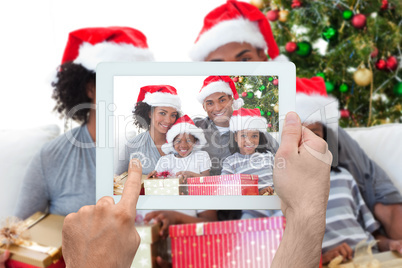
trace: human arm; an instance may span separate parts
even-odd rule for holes
[[[128,178],[126,182],[120,202],[115,204],[113,198],[107,196],[102,198],[94,205],[82,207],[78,212],[67,215],[64,221],[62,235],[62,246],[64,259],[68,268],[83,267],[130,267],[136,252],[140,243],[140,237],[135,227],[136,207],[140,191],[142,170],[140,162],[136,159],[130,161],[128,172]]]
[[[47,210],[50,198],[49,198],[43,165],[42,154],[42,150],[37,154],[36,154],[29,165],[24,178],[19,195],[14,215],[21,219],[25,219],[35,213],[39,211],[45,212]]]
[[[202,222],[217,221],[217,212],[214,210],[208,210],[202,212],[198,214],[198,217],[191,216],[177,211],[153,211],[145,215],[144,222],[149,222],[153,219],[158,222],[162,224],[160,231],[160,235],[164,238],[168,237],[169,226],[175,224],[180,224],[195,223]]]
[[[158,171],[154,170],[147,175],[147,179],[151,178],[155,178],[157,173],[157,172]]]
[[[322,255],[322,263],[325,264],[329,263],[332,260],[338,256],[342,256],[343,257],[343,261],[341,262],[345,262],[352,259],[353,257],[353,251],[350,246],[346,243],[342,243],[342,244],[326,252]]]
[[[276,154],[273,178],[276,192],[281,200],[281,208],[287,221],[286,228],[282,240],[273,260],[271,268],[286,267],[318,267],[321,254],[322,242],[325,231],[325,218],[330,186],[330,164],[332,160],[332,155],[328,150],[326,142],[307,129],[301,126],[300,120],[296,113],[291,112],[286,115],[282,133],[282,142]],[[304,190],[300,191],[301,183]]]
[[[400,254],[402,254],[402,240],[397,240],[389,239],[389,238],[385,236],[380,234],[379,232],[376,232],[373,234],[376,240],[378,240],[378,247],[380,251],[395,251],[399,253]]]

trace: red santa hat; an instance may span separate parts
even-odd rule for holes
[[[235,132],[242,130],[257,130],[262,132],[266,132],[267,130],[267,122],[266,118],[262,117],[261,114],[260,110],[256,108],[252,109],[241,108],[238,110],[234,111],[230,120],[229,127],[230,131]]]
[[[226,3],[216,8],[206,15],[203,26],[190,53],[190,58],[195,61],[203,61],[212,52],[224,45],[233,42],[237,42],[241,43],[246,42],[257,48],[268,49],[268,55],[273,59],[282,60],[282,56],[277,59],[280,53],[276,43],[269,23],[266,17],[257,7],[245,2],[238,2],[234,0],[228,0]]]
[[[186,133],[193,135],[193,136],[198,139],[192,150],[198,150],[203,147],[207,143],[202,129],[195,126],[193,121],[188,115],[184,115],[178,119],[175,123],[168,131],[166,136],[167,140],[165,144],[161,148],[163,152],[167,154],[171,152],[175,152],[173,145],[173,141],[175,137],[181,134]]]
[[[62,60],[62,64],[66,62],[72,62],[78,64],[80,64],[90,71],[95,71],[96,67],[99,62],[134,61],[153,61],[153,56],[148,47],[145,35],[141,32],[135,29],[127,27],[96,27],[94,28],[84,28],[70,32]]]
[[[234,99],[233,105],[234,109],[238,109],[243,106],[244,102],[243,99],[239,98],[235,85],[232,79],[228,76],[210,76],[205,79],[202,87],[199,92],[197,96],[197,100],[201,103],[203,103],[205,99],[210,95],[219,92],[225,93],[233,97]]]
[[[149,85],[140,88],[140,92],[138,96],[137,102],[144,102],[148,104],[153,107],[159,106],[163,106],[172,107],[179,111],[181,108],[181,102],[176,90],[173,86],[167,85]]]
[[[325,124],[330,120],[339,119],[339,104],[338,100],[334,97],[327,95],[325,83],[322,77],[314,77],[310,79],[304,78],[299,78],[296,84],[296,111],[300,118],[302,123],[312,123],[319,122]]]

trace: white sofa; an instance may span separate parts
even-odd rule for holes
[[[59,135],[60,129],[56,124],[47,126],[24,130],[0,130],[0,219],[13,214],[20,187],[27,168],[31,159],[38,151],[44,143]],[[367,128],[354,128],[345,130],[355,139],[356,139],[365,152],[382,167],[384,168],[402,194],[402,140],[402,124],[389,124]]]

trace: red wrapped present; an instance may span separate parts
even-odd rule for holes
[[[201,177],[187,178],[188,191],[188,195],[259,195],[258,184],[258,175],[240,174],[231,174],[229,175],[224,175]]]
[[[260,218],[241,220],[200,223],[194,224],[171,225],[169,230],[172,246],[172,263],[173,267],[181,267],[204,268],[216,267],[223,268],[228,267],[269,268],[282,238],[286,222],[285,217],[271,217],[269,218]]]

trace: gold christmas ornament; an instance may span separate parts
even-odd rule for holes
[[[280,112],[279,111],[279,107],[277,103],[273,108],[276,113]]]
[[[286,22],[289,14],[289,11],[287,10],[282,10],[280,11],[279,12],[279,16],[278,20],[281,22]]]
[[[353,76],[353,78],[356,84],[360,86],[366,86],[370,84],[372,80],[373,76],[373,75],[372,71],[368,69],[363,66],[364,67],[359,67],[355,72]]]
[[[252,5],[258,8],[258,9],[262,9],[264,6],[264,1],[262,0],[251,0],[250,3]]]
[[[241,84],[243,81],[243,77],[239,77],[238,80]]]

